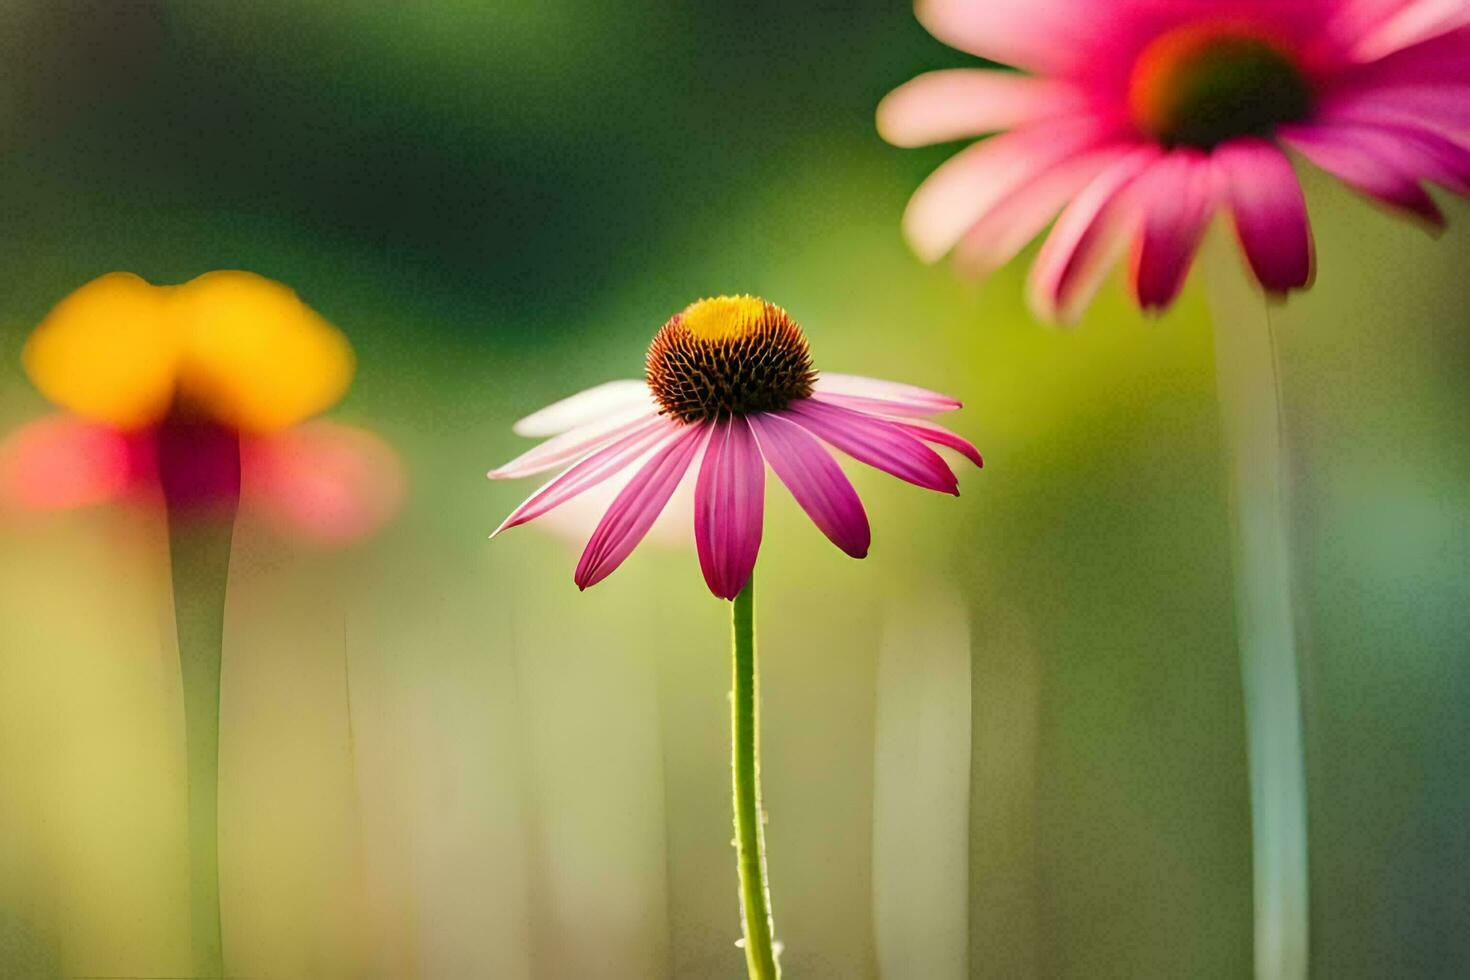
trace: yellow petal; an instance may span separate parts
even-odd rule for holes
[[[171,403],[179,354],[178,335],[167,312],[172,290],[151,285],[132,273],[116,272],[101,277],[75,290],[51,311],[29,338],[23,352],[24,367],[39,390],[49,399],[83,417],[121,428],[143,427],[163,417]]]
[[[299,300],[292,290],[272,280],[239,270],[207,273],[176,289],[177,317],[184,337],[178,382],[182,396],[220,421],[247,432],[266,432],[288,427],[333,405],[347,389],[355,367],[351,348],[340,332]]]

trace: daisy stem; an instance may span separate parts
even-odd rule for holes
[[[741,903],[743,942],[749,977],[753,980],[774,980],[780,976],[773,945],[773,926],[765,856],[763,818],[759,780],[759,727],[758,676],[754,627],[754,575],[733,601],[732,765],[735,839],[737,854]]]
[[[1237,625],[1248,740],[1254,873],[1255,975],[1260,980],[1302,980],[1308,974],[1308,835],[1302,699],[1292,589],[1289,471],[1277,354],[1267,304],[1242,273],[1233,243],[1216,234],[1207,248],[1218,384],[1234,514]]]
[[[186,457],[170,460],[168,453],[161,453],[160,474],[165,489],[174,605],[184,709],[187,792],[187,813],[192,977],[217,978],[224,977],[218,859],[218,800],[220,721],[220,684],[226,591],[234,521],[238,500],[238,449],[233,447],[222,462],[235,467],[234,486],[216,505],[208,519],[185,514],[171,487],[175,476],[187,481],[191,461]]]

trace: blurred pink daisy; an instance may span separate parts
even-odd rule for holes
[[[913,196],[903,222],[913,249],[928,262],[953,251],[961,270],[983,276],[1010,260],[1061,212],[1030,273],[1027,295],[1037,315],[1071,321],[1084,309],[1119,253],[1132,242],[1131,285],[1141,307],[1166,308],[1178,293],[1206,227],[1217,208],[1228,211],[1255,279],[1271,294],[1308,286],[1313,276],[1313,248],[1306,207],[1286,147],[1381,203],[1438,227],[1444,218],[1421,184],[1427,180],[1459,194],[1470,194],[1470,2],[1450,0],[919,0],[917,16],[937,38],[964,51],[1023,70],[957,69],[922,74],[889,95],[878,108],[878,130],[892,144],[915,146],[1002,132],[961,152],[938,169]]]
[[[702,299],[675,316],[655,335],[646,359],[646,380],[612,381],[558,402],[518,422],[517,434],[551,438],[489,474],[492,479],[516,478],[568,467],[519,506],[494,533],[531,521],[592,489],[633,471],[595,527],[574,575],[582,590],[609,576],[639,544],[688,474],[694,474],[694,533],[700,565],[711,593],[733,600],[750,579],[762,538],[765,474],[767,462],[815,524],[839,549],[856,558],[866,557],[871,537],[866,513],[854,489],[823,443],[918,487],[958,495],[956,475],[929,443],[958,451],[980,467],[983,460],[973,444],[924,418],[961,407],[959,401],[918,387],[858,377],[815,373],[805,335],[784,309],[749,296]]]

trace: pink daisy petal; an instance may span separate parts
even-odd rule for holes
[[[1307,286],[1313,278],[1314,251],[1308,215],[1300,184],[1289,160],[1277,147],[1259,138],[1233,140],[1215,149],[1211,159],[1232,214],[1238,237],[1255,276],[1266,291],[1276,293]]]
[[[1415,0],[1401,6],[1374,29],[1365,34],[1353,49],[1353,53],[1360,61],[1371,61],[1443,35],[1470,22],[1470,6],[1463,0]]]
[[[765,466],[754,436],[745,418],[737,416],[714,423],[695,489],[694,533],[700,566],[711,592],[719,598],[732,599],[745,587],[756,562],[762,535]]]
[[[916,191],[905,210],[903,228],[915,253],[924,261],[938,261],[976,223],[1041,172],[1103,141],[1109,128],[1094,122],[1061,122],[1015,130],[984,140],[963,150],[936,169]]]
[[[1352,125],[1391,125],[1408,126],[1470,138],[1470,83],[1455,85],[1407,84],[1375,87],[1371,89],[1347,92],[1326,102],[1319,108],[1315,120],[1318,124],[1337,123]],[[1465,57],[1470,61],[1470,50]]]
[[[874,403],[886,406],[883,410],[898,414],[915,413],[925,415],[936,414],[962,408],[960,401],[944,394],[917,386],[859,376],[822,371],[814,386],[814,391],[824,396],[832,396],[846,400],[859,399],[866,403]]]
[[[1341,80],[1341,84],[1355,91],[1362,91],[1377,86],[1463,84],[1470,82],[1470,27],[1461,27],[1418,44],[1400,50],[1372,62],[1352,67]]]
[[[870,544],[870,527],[861,500],[840,467],[818,440],[799,425],[776,414],[755,414],[748,417],[765,460],[818,528],[843,552],[855,558],[865,558]]]
[[[958,452],[978,467],[984,467],[983,458],[977,448],[967,440],[955,433],[937,424],[921,420],[894,421],[898,427],[911,433],[926,442],[952,449]]]
[[[1283,142],[1300,152],[1313,163],[1366,194],[1390,206],[1420,217],[1436,228],[1444,225],[1444,218],[1438,207],[1420,185],[1423,159],[1405,144],[1373,146],[1358,133],[1347,132],[1340,127],[1291,126],[1281,128],[1279,135]]]
[[[401,506],[405,492],[403,470],[396,454],[379,436],[367,430],[326,421],[309,422],[271,436],[241,442],[242,500],[264,516],[282,535],[320,545],[336,546],[367,537],[385,525]]]
[[[489,537],[493,538],[504,530],[523,524],[542,516],[581,494],[603,483],[629,466],[658,442],[668,437],[679,426],[670,419],[658,416],[653,424],[638,428],[586,456],[540,488],[510,514]]]
[[[1042,319],[1072,323],[1090,301],[1124,244],[1137,214],[1122,195],[1125,190],[1161,153],[1152,146],[1139,148],[1117,162],[1093,180],[1063,211],[1032,267],[1028,281],[1028,298],[1035,313]]]
[[[711,427],[707,425],[688,425],[680,428],[632,479],[615,500],[594,531],[576,568],[574,579],[579,588],[585,590],[606,578],[627,558],[648,531],[676,489],[695,456],[708,437]]]
[[[1011,260],[1044,229],[1066,203],[1104,170],[1135,149],[1129,144],[1120,144],[1070,158],[1041,173],[994,208],[968,231],[955,249],[955,263],[962,273],[978,277],[988,276]]]
[[[1090,15],[1094,5],[1073,0],[989,0],[981,4],[973,0],[917,0],[916,16],[929,32],[948,45],[986,59],[1035,71],[1061,70],[1085,56],[1092,47],[1088,42],[1092,37],[1106,40],[1108,34],[1096,32],[1097,18]]]
[[[957,480],[942,457],[894,422],[839,406],[808,399],[794,402],[779,415],[788,418],[812,434],[858,460],[915,485],[958,496]]]
[[[487,474],[490,479],[512,479],[539,473],[570,463],[618,437],[652,425],[659,419],[655,408],[640,407],[613,413],[600,420],[576,427],[552,438]]]
[[[1076,89],[1066,84],[1005,71],[981,69],[950,69],[924,73],[893,91],[877,107],[877,128],[882,138],[899,147],[916,147],[1013,128],[1025,123],[1080,110],[1085,104]]]
[[[118,498],[138,484],[151,467],[147,454],[150,442],[101,425],[58,413],[30,421],[6,436],[0,444],[0,502],[26,510],[62,510],[90,506]]]
[[[612,413],[642,408],[646,411],[657,409],[651,394],[644,380],[615,380],[588,389],[552,404],[518,421],[511,429],[518,435],[526,437],[541,437],[552,436],[602,419]]]
[[[1199,151],[1180,148],[1173,151],[1157,161],[1138,178],[1133,192],[1143,211],[1142,226],[1134,256],[1132,281],[1136,298],[1143,311],[1159,311],[1170,305],[1179,293],[1215,206],[1213,174],[1208,158]]]

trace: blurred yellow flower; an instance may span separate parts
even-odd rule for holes
[[[155,286],[130,273],[109,273],[81,287],[64,299],[35,330],[22,353],[26,370],[43,395],[80,416],[122,429],[142,428],[158,422],[177,404],[241,432],[264,433],[287,428],[332,406],[346,390],[356,366],[346,338],[281,283],[244,271],[215,271],[178,286]]]

